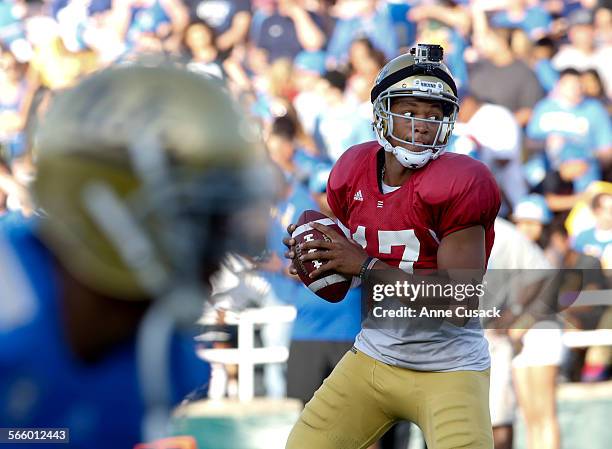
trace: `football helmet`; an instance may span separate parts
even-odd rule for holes
[[[264,150],[258,143],[252,129],[229,96],[213,81],[173,65],[153,67],[135,64],[106,69],[89,77],[54,99],[35,136],[38,172],[32,189],[38,205],[45,213],[40,225],[40,235],[71,274],[92,289],[118,299],[148,299],[170,289],[172,283],[202,280],[215,269],[228,250],[252,255],[264,250],[269,212],[275,188],[271,185]]]
[[[449,70],[442,61],[443,53],[442,47],[437,45],[419,44],[408,53],[397,57],[385,65],[378,75],[371,93],[371,101],[373,105],[374,124],[377,140],[386,151],[391,152],[404,167],[415,169],[423,167],[429,160],[435,159],[443,153],[448,145],[459,107],[456,85]],[[411,117],[391,112],[392,101],[399,97],[408,97],[440,102],[443,110],[443,116],[441,120],[436,119]],[[433,142],[429,144],[415,142],[415,122],[436,124],[436,132]],[[394,121],[400,118],[411,120],[412,132],[410,138],[394,134]],[[390,136],[405,145],[393,146],[388,140]]]

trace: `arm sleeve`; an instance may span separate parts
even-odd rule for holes
[[[331,171],[327,186],[327,202],[334,215],[346,229],[348,228],[347,224],[346,209],[346,204],[347,184],[340,178],[344,178],[340,173],[341,171],[340,164],[337,163]]]
[[[473,171],[467,183],[462,183],[463,187],[455,193],[451,193],[447,200],[441,204],[438,213],[439,218],[438,235],[443,238],[450,234],[473,226],[482,225],[487,232],[493,229],[493,225],[501,204],[500,192],[496,182],[492,175],[485,166],[481,165],[478,169]]]
[[[348,223],[347,209],[349,204],[348,199],[351,187],[351,176],[354,158],[354,146],[344,152],[336,162],[331,170],[327,185],[327,202],[334,215],[341,223],[345,228],[349,228]]]

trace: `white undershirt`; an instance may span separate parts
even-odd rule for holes
[[[401,187],[401,185],[399,186],[390,186],[381,181],[382,188],[383,194],[391,193],[391,192],[395,191]]]

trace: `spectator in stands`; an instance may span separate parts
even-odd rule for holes
[[[534,106],[543,96],[543,91],[533,71],[522,61],[516,59],[511,49],[509,40],[510,36],[509,30],[498,28],[494,29],[487,28],[474,36],[476,48],[482,54],[483,59],[469,67],[469,82],[470,90],[475,96],[484,101],[503,106],[512,111],[519,125],[523,126],[527,125]]]
[[[0,45],[7,48],[16,55],[20,62],[26,62],[31,56],[31,47],[26,38],[26,31],[24,26],[23,17],[26,11],[25,2],[4,0],[0,2]]]
[[[325,72],[325,52],[301,52],[297,56],[294,62],[294,81],[298,92],[293,101],[293,105],[306,133],[313,135],[314,131],[316,117],[323,111],[325,99],[323,89],[324,85],[322,77]]]
[[[31,19],[32,31],[29,35],[34,47],[34,53],[30,63],[30,70],[28,74],[34,88],[42,87],[53,91],[70,87],[78,78],[99,68],[98,55],[92,51],[86,51],[78,53],[69,52],[60,36],[60,30],[57,23],[53,19],[46,17]]]
[[[552,214],[546,203],[545,199],[540,195],[536,194],[532,194],[519,201],[512,214],[512,218],[518,230],[526,236],[531,241],[537,243],[544,249],[546,237],[545,227],[552,222]]]
[[[573,194],[583,191],[589,183],[601,176],[598,158],[606,163],[612,149],[612,127],[606,111],[598,100],[584,98],[579,72],[574,69],[564,69],[553,92],[537,104],[527,130],[528,137],[544,142],[546,155],[549,165],[548,181],[553,185],[545,188],[546,193],[565,195],[565,198],[547,197],[550,207],[555,211],[571,209],[577,199]],[[573,161],[580,161],[580,164],[568,164]],[[562,182],[569,183],[562,187]],[[565,163],[562,171],[561,163]]]
[[[296,150],[294,141],[296,132],[294,123],[288,117],[278,117],[273,123],[269,134],[266,139],[267,148],[271,159],[283,172],[288,180],[296,177],[297,169],[294,159]]]
[[[166,41],[166,48],[175,50],[179,50],[184,31],[189,22],[189,12],[181,0],[114,0],[113,6],[115,26],[120,37],[124,39],[129,48],[139,43],[143,45],[142,39],[150,43],[155,38]]]
[[[598,6],[594,14],[595,40],[598,46],[611,45],[612,43],[612,34],[610,31],[612,28],[612,10],[609,5],[606,6],[605,2],[598,2]]]
[[[442,24],[457,31],[462,36],[466,38],[469,37],[471,22],[470,11],[463,5],[459,2],[445,1],[440,2],[425,2],[412,6],[408,12],[407,18],[416,23],[427,21],[424,25],[430,28],[438,28]]]
[[[286,58],[282,58],[275,61],[260,72],[254,77],[252,85],[257,96],[256,115],[262,117],[266,124],[271,124],[275,117],[286,115],[292,98],[297,94],[296,89],[293,84],[294,80],[293,75],[293,66],[292,61]]]
[[[321,155],[311,134],[306,131],[293,104],[289,100],[285,104],[286,113],[285,114],[292,122],[295,128],[295,136],[297,149],[296,156],[296,160],[299,164],[302,161],[306,162],[306,158],[311,158],[315,165],[325,158]],[[309,168],[308,173],[312,172]],[[296,94],[294,90],[292,94]]]
[[[339,0],[332,13],[338,19],[327,50],[329,61],[332,66],[338,67],[344,65],[347,61],[351,44],[356,38],[367,37],[375,48],[383,52],[388,60],[398,55],[397,37],[394,32],[393,24],[386,3],[379,0]]]
[[[497,180],[502,196],[502,207],[499,215],[507,216],[514,208],[518,201],[527,194],[527,187],[521,169],[520,153],[522,132],[512,113],[503,106],[481,102],[473,96],[469,95],[463,98],[454,132],[455,140],[453,144],[453,151],[471,155],[487,164]]]
[[[317,165],[321,163],[321,159],[317,156],[305,150],[298,138],[298,130],[299,124],[292,112],[289,114],[276,118],[272,124],[267,140],[267,144],[271,157],[284,172],[287,177],[291,179],[295,179],[302,184],[307,185],[310,177]]]
[[[582,147],[569,143],[564,143],[560,151],[557,168],[549,168],[541,185],[541,193],[545,196],[548,206],[555,212],[562,212],[569,211],[581,198],[585,190],[595,181],[600,178],[600,173],[597,161],[590,156]]]
[[[211,76],[219,79],[221,83],[227,87],[230,91],[238,96],[240,92],[251,90],[251,81],[246,73],[242,64],[234,58],[224,58],[214,42],[216,42],[214,29],[205,22],[196,18],[189,25],[186,29],[182,41],[182,50],[190,60],[187,64],[188,69],[202,74],[206,76]]]
[[[585,97],[597,100],[606,108],[609,114],[612,113],[612,103],[607,96],[603,82],[599,74],[596,69],[587,69],[581,73],[581,81],[583,90]]]
[[[612,195],[608,193],[598,193],[593,199],[591,205],[592,212],[594,217],[595,225],[592,229],[586,230],[577,235],[574,242],[574,248],[588,255],[590,255],[599,259],[604,269],[612,269]]]
[[[554,67],[558,70],[562,70],[568,68],[574,68],[578,70],[585,70],[591,68],[596,69],[601,75],[604,78],[608,96],[612,96],[612,70],[610,70],[610,62],[612,59],[612,46],[609,42],[600,44],[594,39],[593,14],[590,10],[579,9],[571,13],[569,17],[569,29],[568,33],[569,43],[561,47],[559,51],[552,60]]]
[[[555,44],[553,40],[547,37],[543,37],[535,42],[532,48],[531,53],[530,63],[542,88],[548,93],[553,89],[559,77],[558,71],[552,66],[551,59],[554,55],[555,51]]]
[[[60,27],[62,39],[67,49],[72,52],[81,52],[89,49],[95,51],[104,66],[114,61],[126,51],[124,36],[120,36],[116,21],[117,8],[123,7],[116,3],[114,8],[111,0],[95,0],[84,2],[77,0],[60,0],[53,3],[53,8],[57,11],[54,15]]]
[[[546,250],[546,255],[555,268],[574,270],[578,270],[582,277],[581,291],[609,289],[608,281],[603,271],[599,258],[588,255],[574,249],[566,228],[560,220],[556,220],[551,226],[549,244]],[[605,316],[606,309],[612,310],[604,306],[590,307],[569,307],[563,311],[563,316],[573,328],[584,330],[590,330],[598,328],[609,328],[610,323],[605,321],[612,315]],[[587,349],[582,367],[578,366],[581,381],[590,382],[606,380],[606,370],[611,361],[610,356],[611,352],[609,347],[592,346]],[[571,372],[575,371],[575,367],[570,365]]]
[[[560,449],[560,432],[556,406],[557,376],[566,352],[562,339],[563,326],[551,314],[557,310],[557,296],[552,295],[548,276],[550,265],[542,251],[548,238],[548,227],[553,217],[548,209],[545,201],[540,195],[530,195],[516,206],[513,217],[517,230],[535,244],[530,250],[526,245],[520,245],[526,259],[530,259],[529,264],[522,264],[519,268],[541,270],[531,273],[522,279],[543,280],[541,294],[526,286],[517,287],[514,293],[519,299],[515,304],[517,310],[509,309],[516,318],[508,327],[510,337],[521,349],[512,362],[514,383],[519,405],[525,418],[528,449],[550,448]],[[508,243],[514,240],[506,239]],[[496,221],[496,233],[498,228]]]
[[[349,101],[353,101],[357,104],[362,105],[367,110],[366,115],[371,116],[370,92],[377,75],[385,64],[385,57],[383,53],[375,49],[371,42],[366,38],[359,38],[352,42],[349,52],[348,68],[347,91],[347,97]]]
[[[467,45],[467,40],[461,33],[447,23],[441,21],[442,19],[433,18],[419,24],[417,31],[417,42],[426,42],[441,45],[444,49],[444,60],[449,68],[452,72],[461,96],[464,93],[468,91],[468,68],[464,56]],[[458,6],[451,9],[453,15],[462,8]]]
[[[225,59],[229,54],[233,47],[237,45],[245,42],[251,22],[251,10],[252,8],[250,0],[183,0],[188,7],[192,19],[197,18],[206,23],[211,27],[214,32],[215,38],[215,46],[220,52],[221,59]]]
[[[355,112],[356,105],[348,103],[345,94],[347,76],[338,71],[330,71],[325,74],[324,78],[327,84],[325,92],[326,107],[316,120],[314,137],[322,153],[335,162],[346,149],[358,143],[376,139],[371,125],[371,121]]]
[[[548,34],[552,19],[548,12],[541,6],[527,0],[515,0],[507,3],[509,4],[504,10],[494,14],[491,20],[491,24],[496,27],[503,28],[519,28],[526,32],[531,40],[537,40]]]
[[[556,219],[550,226],[550,234],[549,243],[546,249],[545,254],[553,267],[563,269],[574,269],[583,270],[585,277],[583,290],[599,289],[603,289],[607,288],[607,282],[602,271],[602,266],[599,257],[595,257],[584,252],[584,247],[578,247],[576,240],[573,245],[566,228],[560,219]]]
[[[326,37],[323,31],[323,19],[315,13],[304,9],[299,3],[293,0],[276,0],[274,12],[263,20],[259,28],[258,34],[254,38],[254,45],[265,52],[267,60],[271,62],[281,58],[288,58],[292,60],[302,51],[318,51],[324,48],[326,41]]]
[[[8,161],[24,152],[25,141],[24,130],[28,111],[33,92],[26,77],[27,65],[19,63],[13,54],[5,48],[0,48],[0,144],[6,148]]]
[[[318,206],[318,209],[324,214],[328,216],[334,216],[327,202],[327,183],[332,166],[331,164],[321,163],[314,169],[309,181],[309,189]]]
[[[190,57],[190,61],[187,65],[188,69],[202,74],[216,78],[222,81],[226,81],[227,75],[217,47],[215,45],[215,36],[213,28],[203,21],[197,20],[190,23],[186,29],[183,40],[183,44]]]
[[[485,279],[487,283],[487,294],[481,304],[489,308],[496,305],[503,309],[502,318],[485,322],[486,326],[485,335],[488,341],[492,360],[491,369],[490,407],[495,449],[511,449],[513,441],[513,426],[516,416],[516,391],[539,386],[530,384],[519,386],[513,383],[512,361],[514,354],[511,335],[519,345],[529,323],[525,324],[517,322],[530,299],[529,294],[542,279],[546,279],[550,266],[541,248],[515,225],[499,217],[495,221],[496,242],[492,250],[488,263],[488,269]],[[546,354],[550,350],[555,350],[559,342],[548,338],[544,346],[532,338],[527,340],[530,346],[527,350],[532,354]],[[525,402],[530,392],[520,397],[522,406],[529,415],[538,414],[537,407]],[[551,400],[550,396],[545,397],[539,392],[541,399]],[[527,423],[528,426],[540,424],[534,421]],[[547,404],[544,400],[539,404]]]

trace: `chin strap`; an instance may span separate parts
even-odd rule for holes
[[[431,150],[426,150],[420,153],[414,153],[400,146],[393,147],[385,138],[377,136],[377,140],[384,150],[393,154],[401,165],[407,168],[414,169],[419,169],[426,165],[429,161],[437,158],[441,154],[442,149],[435,153]]]

